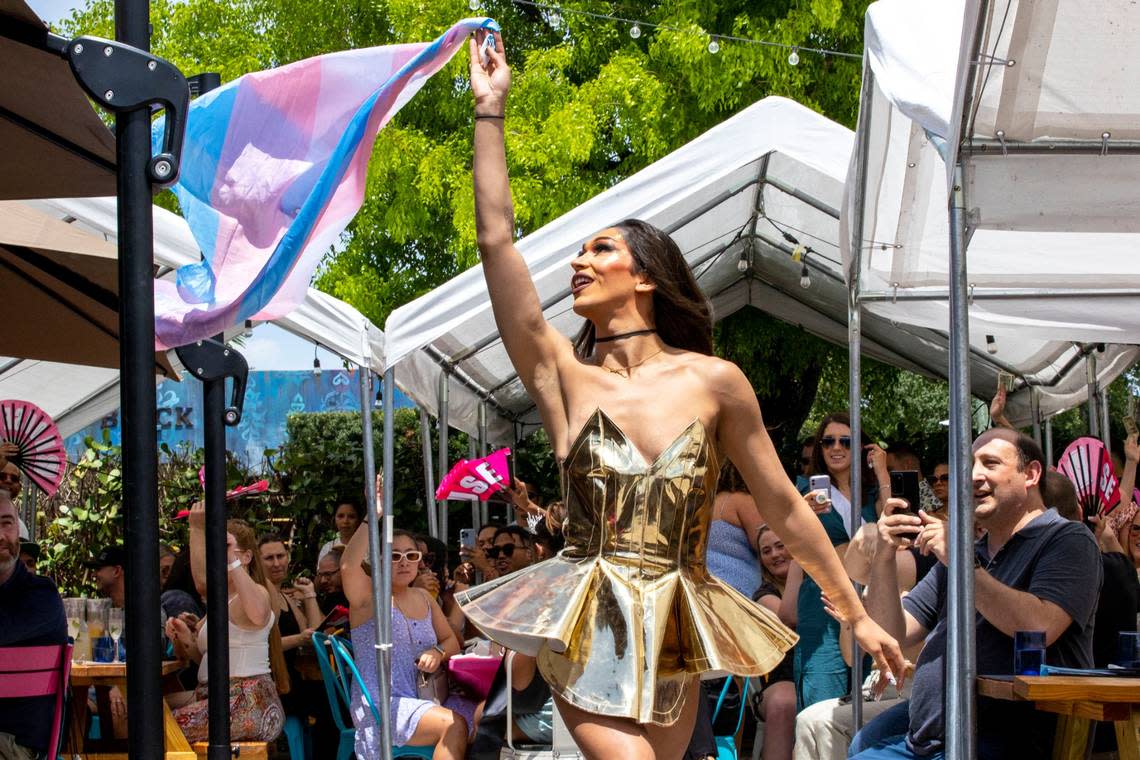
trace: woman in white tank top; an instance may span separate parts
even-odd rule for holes
[[[285,718],[279,694],[288,692],[289,686],[265,577],[252,528],[242,520],[228,520],[229,660],[230,730],[232,741],[274,741],[281,733]],[[208,688],[207,620],[203,618],[194,632],[182,619],[172,618],[167,625],[167,634],[179,656],[199,662],[198,688],[169,698],[175,718],[190,742],[205,741],[208,737]],[[202,595],[206,595],[205,568],[204,505],[200,502],[194,505],[190,515],[190,542],[192,570],[197,588]]]

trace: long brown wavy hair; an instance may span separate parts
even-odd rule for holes
[[[273,588],[266,576],[258,547],[256,535],[252,527],[243,520],[230,518],[227,522],[227,531],[234,536],[238,548],[251,554],[251,560],[247,570],[254,581],[266,588],[272,600]],[[291,688],[291,684],[284,657],[282,641],[278,626],[274,624],[270,629],[268,641],[271,672],[278,694],[288,694]]]
[[[663,342],[670,347],[711,355],[713,350],[711,305],[701,290],[678,245],[667,233],[651,224],[637,219],[628,219],[612,226],[621,232],[634,260],[638,273],[645,273],[649,281],[655,285],[653,293],[653,318],[657,333]],[[588,319],[573,341],[577,357],[584,359],[593,355],[596,342],[596,328]]]

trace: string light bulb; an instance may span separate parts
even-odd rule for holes
[[[715,37],[710,39],[707,47],[709,54],[717,54],[720,49],[720,45]]]
[[[253,335],[253,320],[245,320],[242,335],[245,338],[251,338]]]
[[[470,10],[474,11],[478,11],[481,7],[481,0],[469,0],[468,5]]]
[[[996,344],[996,338],[992,335],[985,335],[986,348],[987,352],[992,355],[996,355],[998,351],[998,348]]]
[[[805,259],[802,265],[799,283],[801,288],[806,289],[810,288],[811,284],[810,273]]]
[[[630,37],[635,40],[641,37],[642,31],[638,24],[633,24],[630,29],[629,32]]]
[[[314,376],[319,378],[321,374],[321,364],[318,356],[318,352],[319,344],[314,344],[313,370]]]
[[[798,48],[793,48],[789,55],[787,60],[790,66],[797,66],[800,62],[800,57],[798,53]]]
[[[748,252],[746,248],[741,251],[740,257],[737,263],[737,270],[742,273],[747,272],[750,267],[750,263],[748,259]]]

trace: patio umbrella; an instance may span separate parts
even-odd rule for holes
[[[46,25],[22,0],[0,0],[0,145],[5,146],[0,158],[0,200],[32,198],[104,196],[115,194],[115,143],[113,135],[90,104],[69,68],[68,62],[53,51],[60,48],[61,39],[50,34]]]
[[[0,201],[0,310],[0,356],[5,356],[113,368],[119,367],[119,333],[118,260],[116,245],[44,213],[21,201]],[[155,355],[155,371],[170,376],[175,374],[164,353]]]

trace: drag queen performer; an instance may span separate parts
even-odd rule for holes
[[[754,676],[774,668],[797,639],[774,615],[708,575],[704,560],[720,461],[727,456],[739,469],[766,521],[825,592],[879,666],[900,674],[904,663],[898,646],[864,611],[817,517],[786,477],[764,427],[754,392],[740,369],[713,356],[710,308],[676,244],[663,232],[641,221],[627,220],[590,236],[570,264],[574,311],[587,322],[573,345],[545,321],[527,266],[513,244],[514,219],[505,163],[504,110],[511,77],[500,38],[481,62],[482,31],[470,44],[472,89],[475,98],[474,179],[478,244],[496,321],[514,367],[538,409],[560,465],[567,514],[565,550],[556,557],[457,595],[469,620],[505,647],[536,657],[576,743],[588,758],[679,758],[687,747],[694,723],[701,674],[708,671]]]

